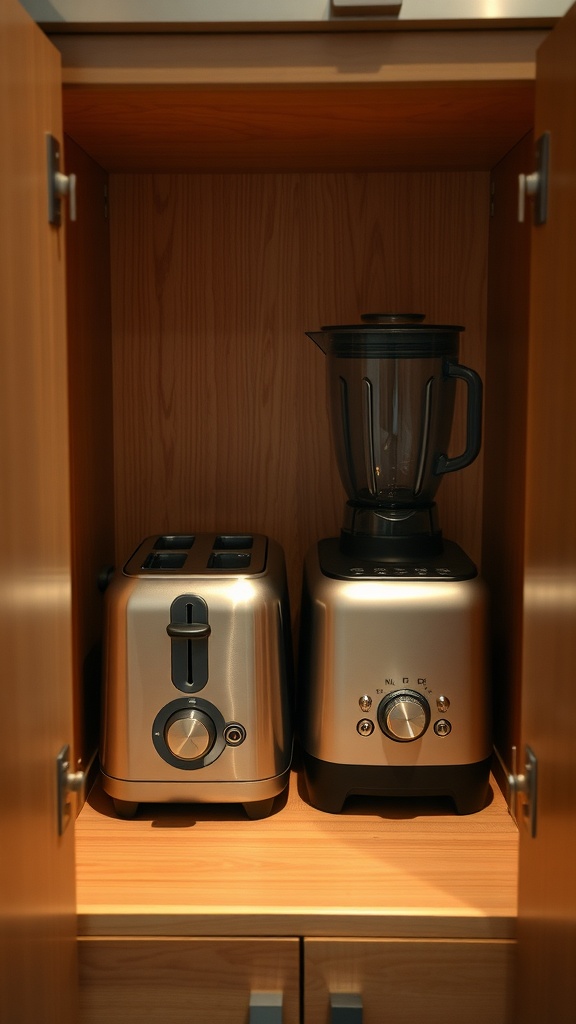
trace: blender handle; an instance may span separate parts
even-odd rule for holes
[[[460,455],[452,458],[443,454],[437,455],[434,469],[435,474],[442,474],[462,469],[472,463],[479,453],[481,442],[482,401],[482,381],[478,374],[468,367],[455,363],[448,363],[445,372],[446,377],[463,379],[467,385],[468,391],[466,426],[466,450]]]

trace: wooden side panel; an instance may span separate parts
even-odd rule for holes
[[[360,993],[363,1007],[362,1024],[414,1024],[485,1024],[508,1024],[516,943],[510,941],[372,940],[335,940],[311,939],[305,941],[304,973],[305,983],[305,1001],[304,1024],[330,1024],[330,995],[337,993]]]
[[[522,613],[524,570],[524,520],[528,327],[528,306],[530,258],[530,217],[520,224],[517,214],[518,175],[531,169],[533,158],[533,137],[528,134],[494,170],[492,176],[492,215],[490,221],[487,346],[485,387],[487,399],[485,411],[482,552],[483,573],[490,588],[492,670],[494,689],[494,743],[503,761],[511,771],[511,747],[520,745],[520,710],[522,667]]]
[[[575,763],[576,703],[574,699],[574,667],[576,660],[576,453],[574,422],[576,363],[574,315],[576,212],[576,10],[574,6],[542,47],[538,57],[536,137],[545,129],[551,132],[549,211],[547,224],[533,229],[527,456],[525,622],[524,635],[523,740],[530,745],[538,759],[538,810],[536,838],[532,839],[525,827],[520,832],[519,931],[520,966],[518,1019],[531,1024],[545,1020],[566,1024],[574,1019],[576,996],[576,876],[572,868],[576,860],[576,812]]]
[[[295,604],[299,595],[302,559],[307,548],[319,538],[339,532],[344,499],[333,454],[326,402],[324,355],[304,334],[326,323],[354,322],[361,312],[402,308],[424,311],[430,321],[465,324],[460,360],[484,374],[488,183],[485,173],[407,173],[403,174],[139,175],[111,176],[117,558],[124,558],[147,533],[211,529],[267,532],[284,545]],[[482,460],[443,481],[438,502],[445,534],[460,542],[477,559],[480,553]],[[454,437],[455,450],[462,446],[462,401]]]
[[[0,967],[1,1017],[5,1021],[75,1024],[76,964],[73,828],[60,839],[57,831],[56,756],[64,745],[72,742],[70,539],[64,243],[63,232],[48,225],[47,208],[46,131],[61,139],[60,57],[15,0],[3,0],[0,13],[0,122],[3,144],[0,150],[0,222],[2,226],[2,257],[0,265],[0,304],[2,359],[0,378],[0,424],[2,477],[0,491],[0,643],[1,647],[0,710],[3,737],[0,746]]]
[[[65,144],[66,171],[77,175],[77,222],[67,224],[67,292],[72,530],[73,665],[74,677],[75,751],[77,768],[85,770],[97,747],[100,700],[100,639],[102,627],[102,596],[97,585],[99,573],[103,567],[114,563],[114,510],[110,269],[106,173],[67,137]]]
[[[79,1024],[141,1024],[179,1024],[183,1021],[201,1020],[216,1024],[244,1024],[248,1020],[250,996],[255,991],[283,993],[283,1023],[299,1024],[299,939],[114,939],[83,939],[79,941],[81,1009]]]

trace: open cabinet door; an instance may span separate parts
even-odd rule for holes
[[[63,229],[48,224],[46,132],[62,138],[60,57],[16,0],[0,0],[0,338],[0,643],[0,1018],[8,1024],[72,1024],[76,1021],[75,896],[73,824],[60,836],[57,819],[57,755],[72,737],[69,473],[64,258]]]
[[[520,825],[519,940],[519,982],[516,1020],[529,1024],[574,1022],[576,1009],[576,371],[576,10],[574,6],[540,47],[537,62],[536,140],[546,131],[550,133],[550,153],[547,222],[532,229],[532,241],[526,514],[522,734],[537,759],[536,835],[532,838],[525,822]]]

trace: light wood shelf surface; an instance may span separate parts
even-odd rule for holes
[[[292,778],[287,799],[279,798],[275,813],[263,821],[249,821],[240,806],[180,805],[142,805],[134,821],[116,819],[109,798],[96,786],[77,820],[77,888],[80,935],[254,936],[275,935],[513,939],[515,935],[517,872],[517,831],[495,782],[491,802],[481,813],[463,817],[455,815],[449,800],[415,801],[357,798],[347,803],[344,814],[334,816],[315,810],[300,798],[296,776]]]

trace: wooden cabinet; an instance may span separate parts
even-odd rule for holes
[[[534,53],[545,34],[539,29],[516,31],[318,35],[56,35],[63,58],[65,128],[71,139],[66,157],[84,189],[99,174],[81,169],[80,152],[106,173],[110,245],[103,228],[88,231],[91,266],[75,256],[70,265],[71,359],[99,372],[97,387],[87,387],[75,410],[81,430],[72,433],[73,453],[84,438],[76,460],[104,480],[95,518],[94,485],[86,478],[76,493],[78,628],[86,634],[78,649],[77,674],[88,651],[88,631],[98,619],[92,582],[104,562],[121,563],[149,533],[197,530],[260,531],[275,537],[285,549],[295,628],[298,622],[302,567],[306,551],[318,538],[339,532],[344,498],[333,452],[326,398],[324,357],[304,333],[326,322],[346,322],[379,307],[422,310],[430,320],[463,324],[460,359],[486,378],[486,396],[498,388],[498,403],[486,400],[484,452],[470,468],[444,479],[438,498],[442,529],[481,564],[496,594],[497,665],[507,665],[518,644],[523,536],[512,513],[497,517],[502,492],[483,468],[497,466],[504,480],[521,472],[525,428],[525,389],[511,371],[502,376],[497,362],[505,316],[521,324],[528,290],[529,225],[515,225],[515,197],[504,193],[516,175],[501,163],[533,126]],[[505,762],[518,735],[518,680],[500,670],[497,684],[500,752]],[[464,402],[458,402],[453,449],[462,450]],[[110,329],[87,312],[89,294],[102,319],[111,290]],[[515,358],[524,361],[528,337],[517,328]],[[498,166],[498,193],[491,218],[491,173]],[[526,254],[510,276],[512,246]],[[102,425],[102,442],[86,429],[94,421]],[[499,588],[500,577],[514,570],[512,587]],[[101,194],[94,196],[91,216],[105,207]],[[502,458],[501,436],[513,439]],[[515,288],[496,287],[508,274]]]
[[[497,459],[502,431],[513,430],[522,446],[526,416],[513,372],[503,377],[492,361],[501,309],[520,320],[526,302],[528,261],[517,268],[516,289],[493,287],[508,266],[512,243],[529,251],[529,226],[512,227],[506,192],[515,174],[506,156],[532,128],[533,54],[541,32],[507,34],[418,34],[374,41],[369,33],[339,37],[113,37],[57,36],[63,55],[67,161],[101,209],[100,165],[107,173],[108,232],[91,230],[90,265],[77,256],[69,266],[71,345],[111,359],[113,459],[91,444],[95,466],[113,465],[114,547],[107,559],[119,563],[149,533],[200,530],[268,532],[286,551],[295,628],[305,551],[317,538],[338,532],[344,499],[334,460],[326,402],[324,359],[304,331],[381,307],[423,310],[431,320],[464,324],[461,361],[498,381],[504,404],[487,402],[484,455],[471,468],[444,481],[439,499],[442,528],[499,579],[493,533],[483,518],[484,460]],[[398,805],[382,818],[373,803],[334,820],[303,803],[295,774],[287,801],[268,822],[250,823],[232,809],[143,808],[135,822],[115,822],[105,797],[96,791],[77,822],[82,1024],[146,1014],[164,1020],[198,1004],[212,1020],[247,1020],[250,989],[280,985],[285,994],[285,1021],[329,1022],[331,993],[362,993],[365,1022],[421,1020],[425,1024],[465,1018],[480,1024],[507,1024],[515,945],[516,833],[497,788],[491,806],[470,821],[454,818],[446,806]],[[109,264],[111,328],[93,335],[85,295],[93,291],[95,248],[100,269]],[[512,587],[503,595],[497,622],[511,618],[520,596]],[[504,522],[504,550],[519,552],[513,516]],[[503,721],[513,721],[514,692],[503,691]],[[463,408],[457,408],[453,450],[462,448]],[[490,217],[492,169],[499,163],[498,194]],[[528,344],[519,327],[516,335],[520,362]],[[86,174],[86,153],[96,166]]]
[[[464,324],[461,359],[485,379],[485,439],[481,458],[468,470],[445,480],[438,498],[443,529],[478,561],[492,591],[497,747],[504,763],[520,740],[524,563],[523,507],[529,382],[526,374],[531,230],[515,218],[517,173],[532,170],[535,50],[546,33],[528,27],[520,31],[302,34],[63,34],[52,37],[62,54],[66,170],[78,172],[79,221],[67,229],[73,656],[76,693],[76,761],[87,768],[95,748],[98,672],[91,669],[100,638],[101,601],[94,584],[103,565],[122,562],[145,534],[197,530],[268,532],[285,547],[296,632],[303,558],[308,545],[339,530],[343,500],[329,436],[323,358],[304,331],[383,307],[422,310],[430,319]],[[330,992],[363,990],[366,1021],[409,1021],[465,1020],[507,1024],[515,941],[517,836],[496,783],[491,805],[468,821],[437,802],[380,806],[361,800],[337,819],[314,811],[303,801],[295,774],[286,801],[267,822],[247,822],[233,809],[147,807],[134,822],[119,822],[97,789],[81,812],[76,829],[83,1024],[102,1019],[176,1019],[198,1000],[214,1020],[245,1020],[251,988],[283,987],[286,1022],[327,1020]],[[457,408],[453,448],[462,448],[463,410]],[[68,516],[68,489],[63,487],[59,508]]]

